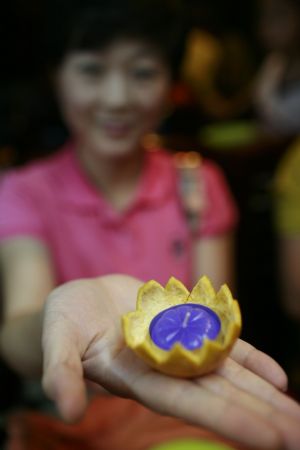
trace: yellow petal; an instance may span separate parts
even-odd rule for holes
[[[152,280],[143,285],[139,290],[138,295],[137,304],[137,308],[139,311],[143,311],[147,314],[153,317],[159,312],[163,309],[162,305],[164,305],[166,296],[164,288],[157,282]]]
[[[228,308],[232,304],[233,298],[231,292],[226,284],[225,284],[223,285],[222,285],[216,296],[215,303],[216,301],[216,305],[224,305],[224,307]]]
[[[211,305],[212,309],[217,313],[221,321],[222,327],[222,332],[225,334],[229,322],[234,319],[232,310],[233,300],[231,293],[227,285],[222,285],[214,300],[214,301]]]
[[[215,296],[216,294],[214,289],[208,277],[204,276],[200,278],[200,279],[195,286],[192,291],[188,300],[188,302],[202,304],[208,306],[210,306],[214,304]]]
[[[140,311],[133,311],[135,312],[130,312],[122,316],[122,322],[124,334],[127,345],[134,348],[143,342],[148,332],[149,324],[150,320],[148,316],[144,314]]]
[[[189,292],[186,288],[180,281],[173,277],[171,277],[168,282],[165,288],[165,291],[168,303],[171,305],[169,306],[180,304],[186,302],[187,299],[189,295]]]

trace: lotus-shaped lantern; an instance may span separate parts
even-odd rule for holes
[[[128,346],[140,357],[152,367],[166,374],[181,377],[194,377],[213,371],[225,358],[229,353],[241,330],[241,316],[238,302],[232,298],[232,295],[227,285],[223,285],[217,294],[208,278],[204,276],[197,283],[190,293],[181,282],[172,277],[164,288],[158,283],[152,280],[143,285],[138,292],[136,311],[125,314],[122,319],[125,339]]]

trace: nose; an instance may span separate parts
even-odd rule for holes
[[[101,89],[101,100],[106,107],[111,108],[117,109],[127,107],[129,104],[131,99],[129,82],[124,74],[118,73],[111,73],[107,74],[106,78],[103,83]]]

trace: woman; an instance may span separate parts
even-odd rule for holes
[[[299,133],[300,127],[300,53],[299,49],[300,29],[300,0],[263,0],[260,4],[260,17],[258,29],[262,43],[268,52],[258,75],[255,88],[254,97],[258,113],[266,130],[276,135],[295,135]]]
[[[164,112],[177,53],[178,14],[168,2],[100,2],[74,4],[63,21],[53,29],[59,52],[53,56],[51,77],[63,118],[70,132],[70,138],[65,147],[49,158],[7,175],[3,182],[1,193],[1,259],[3,266],[5,298],[5,316],[1,334],[2,353],[11,366],[24,375],[42,374],[45,391],[55,402],[64,419],[72,422],[82,416],[86,403],[83,376],[114,394],[136,400],[159,413],[172,415],[219,432],[232,439],[264,449],[280,441],[291,444],[299,438],[293,417],[299,414],[299,408],[273,386],[285,387],[285,375],[274,362],[242,343],[238,344],[230,361],[217,373],[194,382],[170,379],[148,370],[125,349],[120,333],[120,314],[132,308],[140,282],[153,277],[164,284],[172,274],[189,285],[203,273],[209,275],[216,287],[226,281],[232,283],[232,232],[236,219],[235,208],[222,174],[211,162],[201,164],[201,182],[206,197],[198,227],[191,232],[182,205],[178,189],[178,176],[171,157],[158,147],[146,153],[142,144],[146,134],[155,129]],[[19,431],[14,433],[16,444],[21,445],[17,436],[31,436],[31,442],[21,441],[24,448],[49,448],[51,440],[59,448],[75,448],[76,442],[84,448],[142,450],[158,442],[181,436],[203,436],[203,430],[155,414],[128,400],[99,397],[92,402],[90,411],[79,425],[71,427],[52,420],[46,424],[38,418],[26,415],[13,422]],[[43,308],[48,296],[55,286],[79,278],[89,278],[57,288]],[[243,362],[258,376],[240,367]],[[228,396],[238,399],[229,406]],[[247,423],[247,430],[241,431],[241,425]],[[276,420],[268,419],[272,411]],[[115,420],[108,423],[108,414]],[[270,395],[274,406],[266,399]]]

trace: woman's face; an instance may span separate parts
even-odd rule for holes
[[[56,74],[55,82],[57,95],[62,115],[72,135],[76,141],[81,152],[90,152],[101,157],[119,157],[126,156],[136,151],[140,146],[141,141],[145,134],[156,127],[162,116],[169,90],[170,76],[167,66],[155,50],[147,45],[135,40],[120,40],[99,51],[77,51],[67,55]]]

